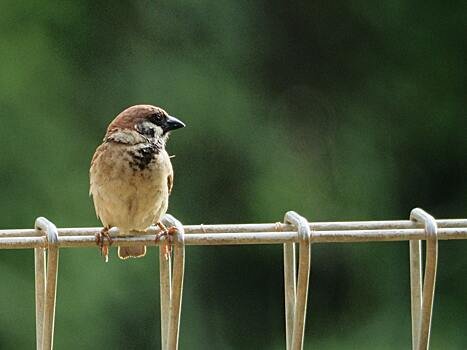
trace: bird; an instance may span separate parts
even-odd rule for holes
[[[102,143],[97,148],[92,158],[90,168],[90,188],[89,192],[92,197],[97,216],[103,224],[103,228],[96,236],[96,242],[107,263],[108,259],[108,248],[112,243],[112,239],[109,234],[110,228],[117,227],[120,235],[128,235],[131,231],[146,232],[147,228],[154,224],[158,225],[161,230],[160,235],[166,235],[168,239],[175,229],[171,228],[167,229],[160,221],[167,211],[169,196],[172,190],[174,175],[170,157],[165,149],[168,138],[171,131],[185,127],[185,123],[167,113],[164,109],[151,105],[141,104],[128,107],[117,115],[109,125]],[[135,245],[126,247],[118,246],[118,258],[123,259],[144,257],[146,253],[146,246]],[[108,245],[104,244],[104,240],[108,240]]]

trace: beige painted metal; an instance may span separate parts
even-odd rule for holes
[[[410,257],[412,259],[410,264],[411,270],[412,316],[412,329],[413,349],[420,350],[429,350],[429,345],[430,335],[433,305],[436,280],[438,249],[438,230],[436,221],[430,214],[419,208],[414,208],[410,215],[411,220],[424,223],[426,235],[426,254],[425,271],[422,292],[421,285],[421,241],[412,241],[410,247],[411,252]]]
[[[423,228],[423,225],[414,221],[406,220],[395,220],[389,221],[364,221],[342,222],[315,222],[309,223],[311,231],[353,231],[358,232],[366,230],[372,232],[376,230],[396,230],[396,231],[409,229]],[[186,235],[201,233],[205,234],[218,233],[244,233],[267,232],[286,232],[295,231],[293,225],[278,222],[276,223],[246,224],[186,225],[184,227]],[[87,228],[84,227],[80,228],[61,228],[57,230],[60,237],[73,236],[94,236],[102,231],[102,227],[95,227]],[[7,229],[5,230],[0,230],[0,238],[27,237],[37,237],[37,240],[31,240],[31,242],[41,242],[41,233],[32,229]],[[446,228],[467,228],[467,219],[438,219],[437,224],[439,229]],[[156,234],[161,230],[156,226],[151,226],[146,233],[150,234]],[[111,231],[112,236],[119,231],[113,228]],[[462,237],[455,237],[446,239],[464,238]]]
[[[160,296],[161,318],[161,340],[162,350],[167,350],[167,340],[169,320],[170,304],[170,300],[172,287],[171,283],[172,279],[171,274],[171,259],[166,259],[165,254],[165,248],[162,244],[159,247],[159,258],[160,280]]]
[[[437,240],[467,239],[467,219],[454,219],[436,220],[420,209],[414,209],[411,214],[411,220],[383,221],[333,222],[310,223],[294,212],[287,213],[284,223],[216,225],[183,225],[168,214],[166,220],[170,226],[176,226],[178,230],[175,240],[173,259],[166,260],[164,254],[160,253],[161,303],[161,317],[162,349],[177,350],[178,344],[183,285],[185,245],[284,244],[284,266],[287,350],[302,349],[309,279],[310,261],[310,243],[366,242],[410,240],[410,253],[412,308],[413,350],[428,349],[433,299],[436,275]],[[95,247],[95,234],[100,232],[102,228],[69,228],[57,229],[51,222],[44,218],[37,218],[35,230],[0,230],[0,249],[35,249],[36,293],[36,333],[38,350],[51,350],[53,346],[54,317],[56,294],[59,248],[82,247]],[[142,245],[154,246],[164,244],[155,240],[156,236],[161,231],[156,227],[151,227],[146,235],[118,236],[118,230],[114,229],[110,232],[115,246]],[[421,257],[421,240],[427,240],[425,277],[422,292]],[[295,257],[295,242],[300,244],[298,276],[298,285]],[[48,251],[46,265],[45,260],[45,250]]]
[[[46,254],[45,249],[41,248],[34,248],[35,264],[35,292],[36,314],[36,349],[41,350],[42,348],[43,331],[44,311],[44,303],[46,291],[46,286],[45,281],[46,271],[45,258]]]
[[[310,243],[311,233],[310,227],[307,220],[295,212],[290,211],[285,214],[284,222],[289,223],[296,227],[299,238],[299,253],[298,276],[295,298],[294,297],[292,335],[287,338],[287,345],[288,347],[290,342],[290,350],[299,350],[303,349],[306,316],[309,280],[311,265],[310,259],[311,253],[311,247]],[[286,333],[290,333],[290,320],[286,326],[287,330]],[[290,302],[286,297],[286,305]],[[295,259],[292,263],[295,264]]]
[[[410,273],[411,293],[411,305],[412,327],[412,349],[417,350],[418,339],[419,335],[420,318],[422,305],[422,277],[421,244],[421,240],[413,240],[409,242]]]
[[[382,229],[360,230],[318,231],[313,231],[312,243],[329,243],[391,241],[422,240],[426,239],[425,229]],[[185,234],[185,245],[227,245],[260,244],[281,244],[294,242],[298,243],[299,239],[295,231],[286,232],[252,232],[230,233]],[[28,249],[46,246],[45,238],[39,237],[10,237],[8,238],[0,238],[0,249]],[[95,235],[80,235],[82,229],[73,229],[78,234],[74,236],[59,236],[57,245],[61,248],[95,247]],[[161,244],[155,242],[156,234],[147,234],[139,236],[131,236],[125,237],[117,236],[118,231],[111,231],[114,246],[144,245],[153,246]],[[460,227],[438,228],[438,240],[467,239],[467,227]]]
[[[291,350],[295,309],[296,293],[296,270],[295,247],[295,243],[287,243],[283,245],[284,263],[284,277],[285,299],[285,311],[286,333],[286,346],[287,350]]]
[[[183,287],[185,264],[185,256],[184,229],[182,224],[176,219],[170,215],[166,215],[165,220],[169,222],[170,226],[176,227],[177,231],[174,238],[174,256],[173,276],[171,294],[171,301],[169,317],[168,342],[168,350],[177,350],[179,343],[179,337],[182,301]]]
[[[177,350],[179,342],[180,321],[182,300],[185,260],[184,229],[182,224],[175,218],[168,214],[164,217],[163,221],[166,226],[174,227],[178,230],[174,236],[173,263],[173,272],[171,266],[171,256],[166,258],[163,245],[160,246],[159,252],[159,256],[161,279],[161,341],[163,350]]]
[[[46,272],[45,289],[45,294],[39,277],[39,283],[36,284],[36,300],[40,300],[36,309],[36,317],[38,316],[40,320],[36,320],[36,327],[42,330],[42,336],[37,339],[38,344],[37,347],[42,350],[53,350],[53,341],[55,314],[57,284],[58,266],[59,257],[58,238],[57,230],[55,225],[45,218],[40,217],[36,219],[35,226],[36,230],[43,232],[47,240],[48,247]],[[39,259],[38,266],[42,271],[41,262],[40,253],[35,256]],[[44,309],[41,316],[40,309]]]

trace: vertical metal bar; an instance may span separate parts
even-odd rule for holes
[[[419,326],[418,346],[417,350],[429,350],[429,345],[434,295],[436,280],[438,249],[437,226],[436,220],[433,217],[423,210],[419,208],[412,209],[409,219],[424,222],[426,237],[426,259],[422,298],[420,325]]]
[[[286,349],[291,350],[292,344],[293,322],[295,311],[296,289],[296,276],[295,253],[295,243],[287,243],[283,245],[284,265],[284,276],[285,298],[285,310],[286,332]]]
[[[55,317],[56,293],[57,286],[58,264],[59,259],[58,238],[58,234],[56,226],[46,218],[40,217],[36,219],[35,225],[36,229],[43,231],[47,234],[48,249],[45,288],[45,297],[43,319],[42,350],[53,350],[54,323]]]
[[[434,242],[427,240],[426,251],[426,260],[422,305],[422,316],[420,324],[420,332],[419,349],[429,349],[429,344],[431,328],[433,304],[436,280],[437,264],[438,245],[437,241]]]
[[[184,235],[183,226],[177,221],[174,226],[177,228],[177,232],[175,236],[174,261],[172,286],[171,293],[171,304],[169,318],[168,340],[167,345],[169,350],[177,350],[179,341],[180,320],[184,277],[185,259]]]
[[[310,247],[311,232],[308,221],[304,218],[295,212],[291,211],[286,213],[284,221],[292,224],[297,227],[300,244],[299,266],[298,277],[298,283],[294,311],[293,329],[291,350],[299,350],[303,349],[304,336],[306,316],[307,302],[309,283],[309,278],[311,266],[311,245]]]
[[[45,283],[46,268],[45,263],[45,249],[41,248],[34,248],[35,266],[35,292],[36,314],[36,350],[42,350],[43,321],[44,310],[45,288],[46,288]]]
[[[177,219],[167,213],[163,219],[164,225],[176,228],[174,253],[173,272],[171,268],[171,259],[166,259],[165,254],[163,251],[164,247],[160,245],[160,250],[159,257],[160,263],[161,285],[160,289],[161,293],[161,341],[163,350],[177,350],[178,346],[183,287],[185,260],[184,229],[183,225]],[[173,273],[173,279],[171,278]]]
[[[294,327],[294,331],[292,343],[292,350],[298,350],[303,348],[306,315],[310,270],[310,245],[308,240],[308,244],[304,242],[300,243],[299,266],[297,293],[295,310]]]
[[[57,246],[49,246],[47,260],[47,273],[46,290],[44,312],[44,323],[43,346],[43,350],[52,350],[53,348],[54,323],[55,317],[56,296],[58,269],[59,254]]]
[[[159,245],[159,258],[160,280],[160,294],[161,316],[161,346],[162,350],[167,350],[167,344],[168,326],[170,305],[171,289],[171,260],[166,258],[164,250],[166,249],[163,245]]]
[[[420,322],[421,318],[422,300],[422,287],[421,244],[421,240],[409,241],[410,263],[410,272],[411,294],[411,305],[412,327],[412,349],[416,350],[419,342]]]

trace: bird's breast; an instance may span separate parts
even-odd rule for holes
[[[156,144],[148,144],[140,146],[134,146],[130,148],[127,152],[129,159],[129,167],[135,171],[143,171],[147,169],[151,170],[155,168],[154,165],[155,165],[157,156],[161,153],[162,150],[160,146]]]
[[[122,228],[135,229],[145,229],[167,211],[168,196],[167,177],[172,171],[169,157],[165,150],[152,144],[125,145],[117,144],[108,144],[103,150],[92,166],[91,171],[91,189],[98,214],[104,223]]]

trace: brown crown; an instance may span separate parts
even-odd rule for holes
[[[134,125],[140,121],[147,118],[153,114],[160,113],[165,115],[168,113],[161,108],[151,105],[135,105],[126,109],[116,116],[114,120],[109,124],[107,131],[107,135],[118,129],[134,129]]]

